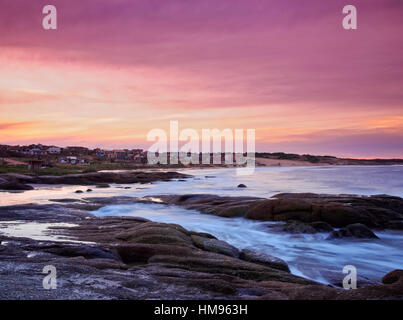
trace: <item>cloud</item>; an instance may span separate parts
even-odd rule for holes
[[[199,1],[177,0],[82,0],[73,4],[68,0],[52,0],[58,11],[58,31],[44,31],[41,26],[43,1],[3,0],[0,5],[0,70],[0,106],[3,118],[12,123],[24,122],[30,119],[44,121],[37,127],[18,132],[18,139],[40,138],[92,142],[112,141],[137,139],[147,131],[148,126],[156,127],[176,118],[183,120],[182,126],[199,128],[224,127],[256,128],[266,148],[279,147],[280,141],[286,142],[284,149],[329,150],[334,143],[335,152],[342,152],[343,143],[350,152],[357,137],[364,140],[362,149],[379,134],[383,140],[377,146],[381,152],[387,145],[399,152],[394,138],[403,125],[400,120],[403,100],[403,41],[402,1],[392,0],[353,0],[358,9],[358,31],[344,31],[341,26],[343,1],[251,0],[207,0]],[[276,145],[270,138],[271,131],[275,133]],[[359,144],[354,144],[359,154]],[[323,136],[324,142],[315,135]]]
[[[1,123],[0,121],[0,131],[12,130],[21,129],[27,129],[39,123],[36,122],[5,122]]]

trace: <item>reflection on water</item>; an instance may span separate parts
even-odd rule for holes
[[[322,167],[256,168],[254,174],[249,176],[236,176],[236,169],[211,169],[195,170],[189,169],[179,171],[195,176],[184,181],[175,180],[166,182],[155,182],[147,184],[139,184],[121,185],[111,184],[111,188],[102,189],[92,188],[92,192],[85,192],[89,187],[81,186],[35,186],[36,190],[14,193],[0,192],[0,205],[4,205],[24,203],[46,203],[50,199],[73,198],[113,196],[139,196],[163,194],[173,194],[200,193],[235,196],[249,196],[270,197],[277,193],[284,192],[305,192],[339,194],[359,194],[363,195],[386,194],[403,197],[403,166],[327,166]],[[241,183],[245,184],[248,188],[236,188]],[[75,190],[83,190],[83,194],[76,194]],[[126,190],[122,187],[132,187]]]
[[[50,228],[61,227],[65,228],[77,226],[76,225],[67,223],[39,223],[35,222],[15,221],[2,221],[0,224],[0,234],[11,237],[22,237],[29,238],[40,241],[57,241],[80,242],[74,240],[59,236],[55,235]]]

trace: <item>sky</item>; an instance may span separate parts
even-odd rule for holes
[[[0,0],[0,144],[22,144],[39,143],[66,146],[76,145],[107,148],[148,148],[152,143],[146,140],[147,132],[156,128],[168,130],[171,119],[178,121],[180,129],[256,129],[256,150],[271,152],[288,152],[363,158],[403,158],[403,2],[399,0],[218,0],[45,0]],[[358,30],[346,30],[342,28],[343,7],[348,4],[357,6]],[[42,29],[42,8],[48,4],[56,5],[58,30]]]

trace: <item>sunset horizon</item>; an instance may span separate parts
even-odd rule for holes
[[[0,143],[14,145],[37,143],[62,146],[77,145],[110,149],[123,148],[148,148],[147,133],[154,128],[168,129],[170,120],[178,120],[181,128],[204,129],[256,129],[256,151],[327,155],[358,158],[403,158],[403,78],[403,45],[401,39],[403,23],[398,11],[403,5],[396,1],[351,1],[359,9],[357,30],[343,30],[342,23],[344,2],[337,0],[330,3],[314,0],[306,1],[303,5],[294,1],[220,1],[219,5],[211,0],[199,2],[173,1],[115,1],[111,3],[88,0],[73,5],[63,0],[51,1],[58,9],[58,30],[43,30],[42,1],[5,0],[0,6],[0,111]]]
[[[19,305],[31,299],[28,309],[11,304],[10,313],[23,309],[44,314],[49,300],[91,306],[91,299],[98,302],[93,310],[104,315],[121,311],[122,302],[133,313],[146,319],[255,319],[277,313],[286,318],[296,311],[311,315],[332,300],[332,315],[340,318],[376,309],[386,314],[402,307],[403,292],[403,0],[0,0],[0,300],[16,300]],[[109,300],[120,308],[111,308]],[[68,309],[77,314],[77,306]]]

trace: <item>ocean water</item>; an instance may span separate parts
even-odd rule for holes
[[[380,239],[370,240],[326,240],[328,233],[321,233],[310,235],[296,235],[274,231],[269,227],[276,223],[254,221],[241,218],[222,218],[176,207],[159,204],[138,203],[130,205],[110,205],[92,213],[99,216],[139,216],[155,221],[180,224],[185,228],[201,232],[207,232],[241,249],[248,248],[268,253],[284,259],[289,265],[292,273],[306,277],[327,284],[340,284],[345,276],[342,270],[347,264],[357,267],[358,285],[379,282],[383,275],[395,269],[403,268],[403,231],[384,230],[376,233]],[[130,185],[131,189],[123,189],[126,185],[113,185],[108,189],[94,189],[92,193],[78,194],[73,192],[78,189],[86,191],[87,187],[67,186],[43,186],[39,189],[20,193],[0,193],[0,205],[32,202],[37,203],[49,203],[49,199],[80,198],[91,196],[108,196],[121,195],[143,197],[148,195],[203,193],[220,195],[269,197],[281,192],[307,192],[337,194],[358,194],[362,195],[385,194],[403,197],[403,166],[329,166],[323,167],[257,168],[251,176],[238,176],[235,169],[194,169],[181,171],[194,176],[184,181],[157,182],[143,185],[137,184]],[[242,182],[248,188],[242,189],[236,187]]]

